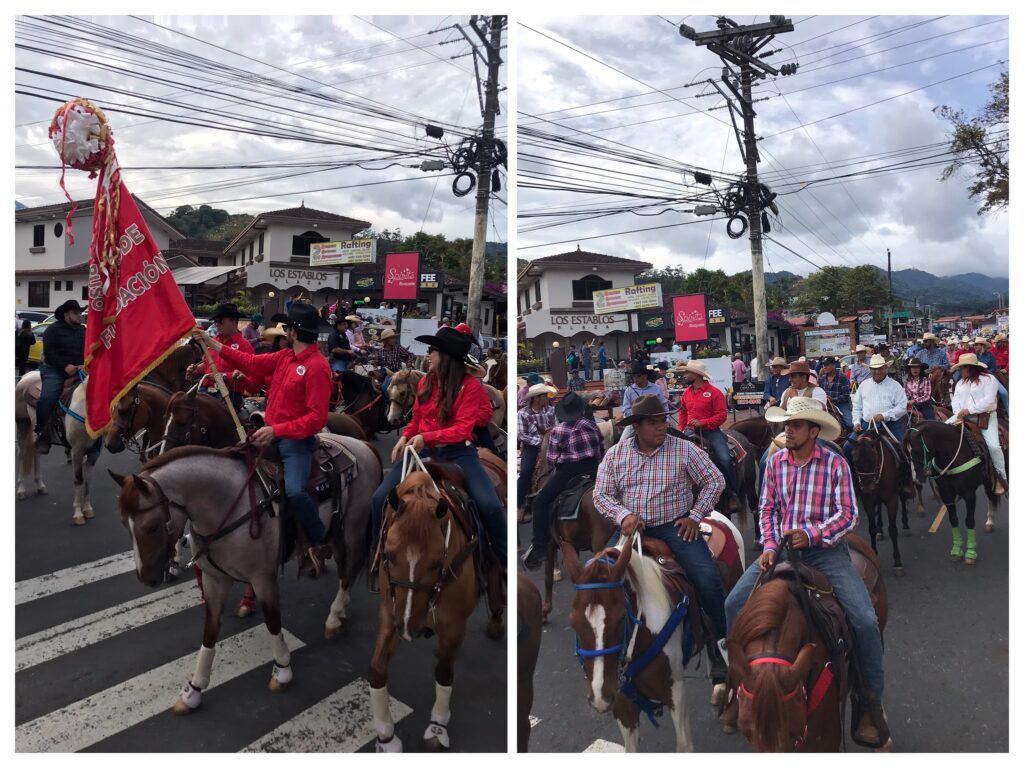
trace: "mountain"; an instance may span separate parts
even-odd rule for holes
[[[979,312],[987,312],[998,305],[999,299],[996,294],[1001,294],[1003,305],[1008,301],[1009,279],[989,276],[977,273],[968,273],[942,277],[918,269],[906,269],[892,272],[893,295],[908,307],[930,304],[935,314],[950,314]],[[880,269],[883,279],[886,271]]]
[[[16,211],[21,210],[27,207],[23,204],[17,201],[15,203],[15,207]]]

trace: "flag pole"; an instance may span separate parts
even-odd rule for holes
[[[198,341],[202,349],[206,360],[209,366],[217,389],[221,395],[226,405],[234,423],[240,441],[245,441],[246,437],[246,433],[234,408],[230,394],[224,382],[223,377],[217,368],[211,355],[209,347],[205,338],[200,338]]]

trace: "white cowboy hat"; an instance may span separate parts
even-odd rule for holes
[[[776,367],[780,366],[785,368],[788,364],[786,360],[782,357],[775,357],[769,362],[769,367]]]
[[[274,326],[267,327],[261,332],[261,337],[265,338],[270,337],[276,337],[278,336],[283,337],[287,336],[287,332],[285,331],[283,323],[279,323]]]
[[[866,346],[861,344],[858,344],[855,349],[855,352],[867,352],[871,350]]]
[[[556,389],[546,384],[537,384],[530,387],[527,394],[528,399],[532,399],[535,397],[543,395],[550,396],[557,393]]]
[[[711,376],[706,369],[703,362],[691,360],[686,365],[683,370],[686,372],[694,373],[709,381],[711,380]]]
[[[952,366],[949,370],[954,370],[966,365],[976,366],[982,369],[987,369],[987,365],[980,362],[974,353],[965,353],[960,356],[957,364]]]
[[[934,333],[930,332],[926,332],[920,341],[924,341],[928,340],[939,341],[938,337]]]
[[[876,368],[882,368],[887,367],[890,363],[881,355],[877,354],[873,354],[868,364],[868,367],[873,369]]]
[[[363,319],[359,316],[354,314],[352,315],[347,316],[343,319],[350,321],[361,322],[362,320]]]
[[[516,381],[517,388],[521,388],[527,385],[528,382],[525,378],[519,377]]]
[[[984,338],[979,336],[973,340],[973,344],[982,344],[986,346],[986,347],[990,346],[990,342]]]
[[[821,427],[820,438],[834,442],[839,436],[841,431],[838,421],[823,409],[820,403],[812,398],[804,397],[791,397],[787,403],[787,408],[769,407],[765,413],[766,420],[775,423],[783,423],[789,421],[803,420],[813,422]]]

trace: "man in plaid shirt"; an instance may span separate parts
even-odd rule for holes
[[[747,569],[726,600],[725,607],[730,629],[762,573],[776,561],[782,537],[790,537],[791,547],[801,551],[803,561],[826,575],[846,615],[860,662],[867,691],[862,692],[867,702],[854,733],[855,740],[864,745],[879,747],[888,742],[888,729],[881,706],[884,683],[883,650],[877,618],[868,590],[852,563],[845,537],[857,527],[858,512],[850,469],[842,457],[821,446],[816,439],[835,440],[839,434],[839,423],[812,399],[796,397],[790,400],[786,410],[771,407],[766,413],[767,421],[785,424],[786,448],[775,453],[767,463],[759,504],[759,523],[764,549],[759,559]],[[738,702],[734,699],[719,718],[725,722],[734,722],[738,713]]]
[[[582,475],[595,476],[603,451],[603,440],[596,424],[588,413],[585,401],[574,392],[570,392],[556,404],[554,411],[559,423],[551,430],[546,460],[554,467],[554,471],[532,503],[533,523],[532,543],[523,558],[524,566],[532,571],[544,562],[550,538],[551,520],[551,506],[561,492],[576,478]]]
[[[555,415],[553,407],[549,403],[549,396],[558,391],[544,384],[537,384],[529,388],[527,395],[528,401],[526,407],[520,409],[517,415],[518,437],[520,445],[520,470],[517,486],[519,510],[525,512],[527,498],[532,486],[533,476],[540,451],[543,435],[555,426]]]
[[[837,360],[830,356],[824,358],[821,362],[821,369],[818,381],[818,385],[842,414],[841,425],[846,433],[852,432],[852,401],[849,380],[843,375],[838,373],[836,367]]]

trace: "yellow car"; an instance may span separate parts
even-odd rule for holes
[[[38,366],[41,361],[43,353],[43,342],[42,338],[45,331],[54,321],[38,323],[31,329],[35,340],[28,353],[27,363]],[[85,328],[85,322],[81,323]]]

